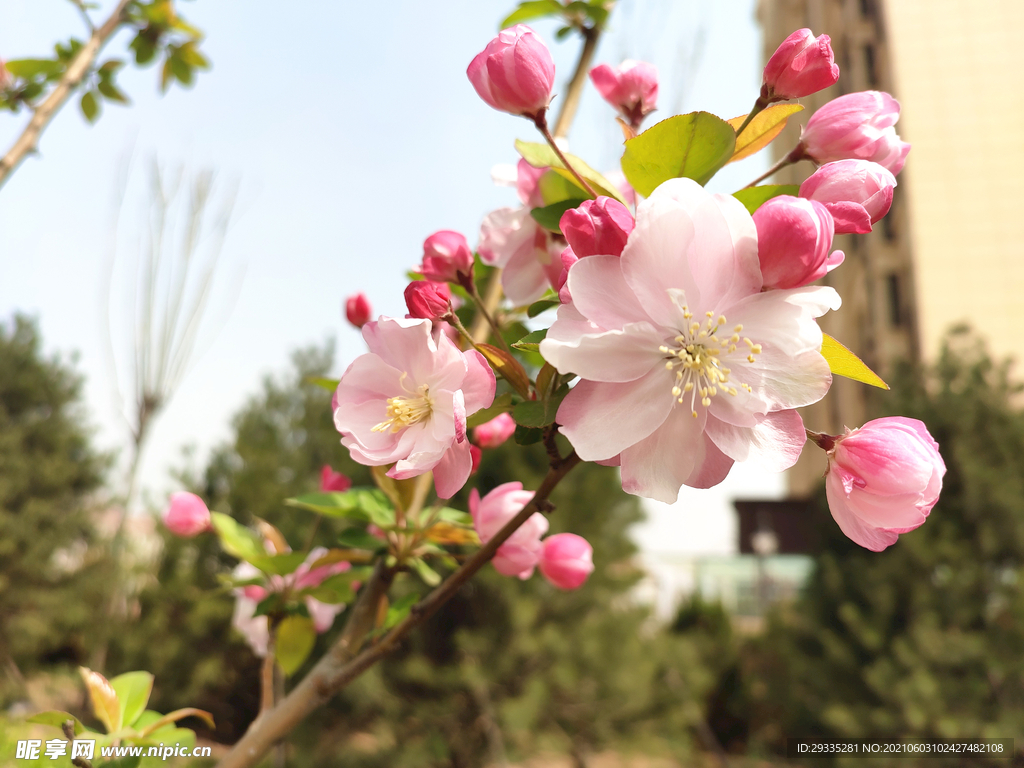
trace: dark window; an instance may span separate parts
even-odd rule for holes
[[[897,208],[897,198],[894,196],[893,202],[888,212],[881,220],[883,236],[889,242],[894,242],[897,238],[898,231],[896,226]]]
[[[903,311],[900,280],[900,276],[895,273],[890,273],[886,278],[886,293],[889,313],[890,323],[893,327],[899,327],[903,325],[905,320]]]
[[[870,43],[863,46],[863,52],[867,82],[870,89],[875,89],[879,87],[879,82],[876,55],[874,46]]]
[[[876,13],[874,0],[860,0],[860,7],[861,15],[865,18],[871,19],[875,17]]]

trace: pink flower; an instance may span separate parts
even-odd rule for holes
[[[568,272],[571,267],[579,258],[575,253],[571,247],[567,247],[561,254],[560,258],[562,265],[562,269],[557,283],[555,287],[558,292],[560,302],[564,304],[571,302],[571,295],[567,286]]]
[[[627,60],[614,69],[605,63],[591,69],[589,75],[596,88],[605,100],[622,113],[623,117],[635,128],[639,126],[645,116],[656,109],[658,90],[658,76],[656,67],[650,63]]]
[[[502,445],[515,431],[516,425],[512,417],[507,413],[502,413],[490,420],[476,427],[473,432],[476,443],[482,448],[492,449]]]
[[[900,104],[887,93],[876,91],[851,93],[830,101],[814,113],[802,131],[801,142],[805,155],[819,164],[846,159],[858,159],[876,162],[894,174],[898,174],[904,164],[911,145],[900,140],[893,127],[899,118]]]
[[[582,377],[558,408],[557,422],[582,459],[589,461],[613,460],[619,453],[624,490],[670,503],[676,500],[681,485],[708,488],[725,478],[734,461],[752,459],[778,472],[795,464],[806,436],[796,408],[821,400],[831,383],[831,373],[821,353],[822,334],[814,318],[840,305],[838,294],[826,286],[762,292],[756,228],[745,208],[729,195],[712,195],[691,179],[673,179],[663,184],[638,206],[636,225],[621,256],[592,256],[573,263],[567,279],[572,301],[559,307],[557,318],[540,347],[541,355],[561,372],[573,372]]]
[[[635,226],[633,216],[623,204],[612,198],[600,196],[596,199],[584,201],[579,207],[565,211],[560,220],[559,227],[576,256],[580,258],[595,255],[621,255],[629,234]]]
[[[498,486],[481,499],[476,487],[470,491],[469,505],[475,528],[482,543],[486,543],[520,512],[530,502],[534,495],[533,491],[524,491],[521,482],[510,482]],[[531,576],[538,561],[542,547],[541,539],[548,529],[548,522],[545,516],[539,512],[531,515],[498,549],[492,561],[499,573],[506,576],[515,576],[525,580]]]
[[[899,534],[913,530],[924,523],[939,497],[946,468],[935,441],[920,420],[898,417],[888,417],[875,420],[835,438],[833,446],[828,451],[828,466],[826,478],[826,494],[831,512],[844,534],[858,544],[873,551],[880,551],[896,542]]]
[[[563,590],[576,590],[583,584],[594,569],[592,558],[593,550],[591,546],[583,537],[570,533],[560,533],[544,539],[538,566],[543,576],[554,586]]]
[[[321,470],[320,490],[323,492],[343,492],[348,490],[352,485],[351,480],[345,475],[335,471],[328,465],[324,465]]]
[[[360,328],[369,321],[372,311],[369,301],[363,293],[359,293],[349,297],[346,301],[345,306],[346,317],[353,326]]]
[[[444,317],[450,314],[452,310],[451,301],[451,293],[446,283],[437,283],[428,281],[413,281],[406,287],[404,294],[410,317],[424,319],[430,319]]]
[[[170,495],[170,504],[163,517],[163,522],[170,532],[177,536],[190,538],[211,529],[211,514],[205,502],[197,495],[187,492],[177,492]]]
[[[877,163],[861,160],[843,160],[823,165],[800,186],[800,197],[823,203],[834,220],[836,234],[865,233],[872,231],[872,225],[886,215],[891,206],[896,179],[892,173]]]
[[[472,279],[473,267],[473,254],[464,236],[457,232],[443,229],[431,235],[424,242],[424,252],[421,266],[417,270],[428,280],[440,283],[450,282],[461,283]]]
[[[795,31],[782,43],[769,60],[764,70],[762,95],[768,102],[789,100],[807,96],[834,85],[840,76],[839,67],[835,64],[829,36],[825,35],[815,38],[811,30],[806,28]]]
[[[798,288],[819,279],[843,262],[844,254],[840,250],[830,253],[833,237],[833,220],[825,206],[815,201],[785,195],[772,198],[761,205],[753,215],[758,237],[758,253],[764,289]]]
[[[471,474],[475,473],[479,468],[482,457],[482,450],[476,445],[470,445],[471,461],[472,461],[471,468]]]
[[[355,359],[343,375],[337,389],[338,406],[334,413],[335,424],[352,456],[359,463],[376,467],[394,463],[387,476],[402,480],[432,470],[438,495],[448,499],[464,485],[471,471],[471,459],[466,432],[466,417],[491,404],[495,393],[495,376],[483,357],[476,350],[461,351],[444,333],[433,339],[429,320],[383,318],[365,325],[362,333],[370,352]]]
[[[502,208],[491,212],[481,225],[479,251],[482,261],[486,264],[503,268],[502,285],[505,293],[514,304],[522,306],[535,301],[550,287],[556,285],[562,269],[559,256],[564,247],[532,218],[529,207],[518,208]]]
[[[544,113],[550,101],[555,72],[554,62],[548,49],[533,30],[521,23],[500,32],[468,66],[467,75],[480,97],[493,108],[534,119]]]

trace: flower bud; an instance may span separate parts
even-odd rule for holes
[[[515,431],[517,425],[509,413],[502,413],[489,421],[474,428],[473,435],[476,442],[480,447],[489,449],[496,448],[504,443]]]
[[[658,90],[658,76],[656,67],[650,63],[627,60],[614,69],[605,63],[591,69],[589,75],[596,88],[605,100],[622,113],[623,117],[635,128],[639,126],[645,116],[656,109]]]
[[[817,280],[843,262],[844,254],[840,250],[829,253],[832,243],[834,226],[830,215],[822,203],[786,195],[771,198],[752,214],[758,237],[758,255],[765,289],[784,289],[801,287]]]
[[[428,280],[441,283],[449,282],[458,283],[471,279],[473,268],[473,254],[465,237],[457,231],[443,230],[430,235],[423,243],[424,252],[421,266],[417,270]]]
[[[542,575],[556,588],[564,590],[573,590],[581,587],[595,567],[592,560],[593,550],[591,546],[583,537],[570,533],[562,533],[551,536],[544,540],[538,564]]]
[[[432,319],[446,316],[452,312],[450,291],[446,283],[438,283],[427,281],[414,281],[406,287],[404,294],[410,317]]]
[[[596,199],[584,201],[579,207],[565,211],[560,219],[559,227],[576,256],[580,258],[595,255],[609,255],[620,256],[635,225],[633,217],[626,207],[613,198],[601,196]]]
[[[946,468],[935,441],[921,421],[902,417],[888,417],[875,420],[835,438],[828,452],[828,466],[826,478],[826,494],[831,513],[845,535],[858,544],[873,551],[880,551],[896,542],[899,534],[915,529],[924,523],[939,497]]]
[[[843,160],[823,165],[801,185],[799,195],[804,198],[821,202],[832,215],[836,234],[857,234],[871,232],[873,224],[882,218],[890,209],[893,197],[893,190],[897,183],[894,175],[882,166],[873,162],[861,160]]]
[[[474,474],[479,468],[482,457],[482,450],[478,447],[474,445],[470,445],[471,467],[470,475]]]
[[[836,83],[839,77],[839,67],[835,64],[829,36],[824,34],[815,38],[811,30],[804,28],[796,31],[786,38],[769,60],[764,69],[762,95],[768,102],[783,101],[807,96],[829,87]]]
[[[352,484],[351,480],[345,475],[335,471],[328,465],[324,465],[321,470],[320,488],[321,492],[343,492],[348,490]]]
[[[544,113],[550,101],[555,72],[554,62],[548,49],[533,30],[521,23],[500,32],[468,66],[467,75],[480,97],[493,108],[513,114],[535,119]]]
[[[521,482],[510,482],[498,486],[481,499],[476,487],[470,492],[469,505],[475,528],[482,543],[486,543],[522,510],[533,498],[533,491],[524,491]],[[542,548],[541,538],[548,530],[548,522],[542,513],[533,513],[498,549],[492,561],[495,567],[501,574],[526,579],[532,575]]]
[[[574,263],[579,259],[570,246],[562,251],[560,258],[562,265],[562,269],[556,287],[560,301],[563,305],[571,302],[571,295],[567,284],[568,272]]]
[[[805,156],[820,164],[838,160],[853,159],[869,160],[878,163],[894,174],[898,174],[904,164],[911,145],[900,140],[893,127],[899,118],[900,104],[887,93],[876,91],[865,91],[842,96],[827,103],[811,116],[801,135],[801,146]]]
[[[171,494],[169,506],[163,517],[164,524],[172,534],[182,537],[194,537],[200,533],[211,529],[211,514],[205,502],[195,494],[187,492],[177,492]]]
[[[363,293],[359,293],[347,298],[345,306],[346,318],[355,327],[360,328],[369,321],[372,311],[369,301]]]

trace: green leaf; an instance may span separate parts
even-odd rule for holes
[[[83,733],[86,730],[79,720],[72,715],[66,712],[57,710],[52,710],[39,713],[31,717],[27,718],[26,722],[52,726],[61,729],[65,721],[70,720],[74,720],[74,731],[76,735]]]
[[[576,208],[586,200],[578,198],[561,201],[541,208],[535,208],[531,210],[531,215],[537,223],[549,231],[554,233],[561,234],[560,225],[560,220],[563,214],[568,210]]]
[[[386,546],[385,543],[371,534],[365,529],[354,527],[342,531],[337,540],[338,543],[346,547],[371,551],[375,551]]]
[[[431,587],[436,586],[441,583],[441,576],[435,571],[421,558],[413,558],[407,562],[421,579],[426,584]]]
[[[526,427],[517,425],[514,435],[514,441],[520,445],[529,445],[539,443],[543,438],[543,429]]]
[[[330,604],[346,604],[352,602],[355,596],[354,592],[350,584],[336,585],[329,585],[325,582],[313,588],[307,590],[303,590],[302,594],[307,595],[322,602]]]
[[[144,671],[134,671],[121,674],[109,681],[117,695],[120,707],[122,727],[131,727],[143,712],[149,700],[152,690],[154,677],[151,673]]]
[[[305,494],[298,497],[285,500],[285,505],[315,512],[326,516],[353,520],[366,523],[371,522],[371,514],[364,508],[364,504],[368,499],[370,492],[364,489],[355,489],[345,492],[317,493]]]
[[[534,168],[550,167],[572,183],[577,184],[571,171],[565,168],[561,161],[548,144],[525,142],[516,139],[515,147],[521,156]],[[572,155],[566,154],[567,159],[580,176],[586,180],[598,194],[612,197],[625,205],[625,200],[615,186],[601,174],[594,170],[581,159]],[[729,127],[730,132],[734,137],[734,131]]]
[[[384,628],[388,629],[395,625],[407,616],[411,609],[419,600],[419,594],[412,593],[404,596],[389,607],[384,624]]]
[[[739,190],[733,194],[747,209],[751,215],[767,200],[780,195],[797,195],[799,191],[799,185],[763,185]]]
[[[550,309],[560,305],[560,300],[556,298],[550,299],[541,299],[535,302],[528,307],[527,312],[528,317],[533,318]]]
[[[621,161],[622,169],[628,181],[640,195],[648,196],[664,181],[680,177],[691,178],[703,186],[731,158],[735,145],[736,133],[729,123],[708,112],[696,112],[667,118],[625,143],[625,151]]]
[[[775,104],[762,111],[747,125],[742,134],[738,134],[734,152],[729,162],[734,162],[757,153],[773,141],[782,131],[785,127],[789,117],[805,108],[799,104]],[[733,126],[734,130],[738,130],[746,120],[746,114],[727,121]]]
[[[183,85],[190,86],[193,80],[193,67],[183,57],[179,55],[179,51],[173,51],[168,57],[167,61],[169,62],[171,72],[176,79]]]
[[[211,512],[211,520],[215,531],[220,539],[222,548],[229,554],[241,560],[250,560],[250,558],[266,558],[268,554],[261,538],[249,529],[241,525],[231,517],[225,514],[217,512]]]
[[[512,394],[507,392],[495,398],[491,406],[485,409],[479,410],[467,418],[467,428],[472,428],[489,421],[504,412],[510,410],[512,403]]]
[[[514,408],[512,412],[513,417],[519,427],[536,428],[545,427],[554,422],[558,408],[562,400],[568,392],[567,388],[546,400],[528,401],[521,403]]]
[[[6,69],[15,77],[26,79],[32,79],[38,76],[42,76],[47,78],[56,77],[64,71],[64,63],[58,60],[44,59],[21,59],[6,61]]]
[[[886,390],[891,388],[853,353],[843,345],[827,334],[823,334],[823,341],[821,353],[825,358],[833,374],[842,376]]]
[[[577,181],[567,179],[554,170],[547,170],[538,181],[538,188],[545,205],[549,205],[571,199],[587,199]]]
[[[461,525],[472,526],[473,522],[470,514],[461,510],[448,507],[443,507],[438,514],[438,519],[449,522]]]
[[[87,120],[91,123],[95,122],[99,114],[99,105],[94,91],[88,91],[81,96],[80,105],[83,113]]]
[[[97,71],[101,77],[109,77],[115,73],[124,66],[124,62],[119,59],[109,59],[100,66]]]
[[[125,94],[119,90],[115,84],[108,80],[100,80],[97,85],[97,89],[103,96],[109,100],[124,104],[127,104],[129,101]]]
[[[525,2],[521,2],[517,8],[501,22],[499,29],[505,29],[516,24],[545,16],[561,14],[564,9],[563,5],[556,0],[526,0]]]
[[[278,626],[276,631],[275,656],[279,664],[286,675],[291,675],[299,669],[307,658],[312,650],[316,640],[316,633],[312,620],[304,616],[293,615],[285,618]]]
[[[542,329],[532,332],[510,345],[516,349],[539,352],[539,344],[546,336],[548,329]]]
[[[332,393],[332,394],[338,389],[339,380],[322,377],[307,377],[304,381],[306,383],[318,386]]]
[[[276,575],[285,575],[293,573],[306,559],[306,553],[300,552],[246,558],[250,563],[265,573]]]

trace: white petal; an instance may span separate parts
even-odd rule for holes
[[[584,379],[603,382],[627,382],[640,378],[656,366],[663,366],[664,354],[658,350],[663,341],[662,336],[649,322],[631,323],[623,329],[579,335],[576,327],[567,327],[556,320],[541,345],[541,355],[561,372],[572,372]]]
[[[620,329],[629,324],[651,319],[624,278],[620,257],[595,255],[581,259],[573,264],[568,274],[568,284],[573,304],[583,316],[605,329]]]
[[[645,439],[622,451],[621,466],[623,489],[629,493],[672,504],[677,500],[680,487],[698,470],[698,462],[704,458],[703,433],[706,411],[702,408],[695,419],[685,407],[675,407],[660,427]]]
[[[796,411],[789,410],[768,414],[755,427],[739,427],[720,421],[712,416],[708,419],[707,428],[708,435],[722,451],[736,461],[752,461],[768,471],[781,472],[793,466],[799,457],[806,439],[802,419]]]

